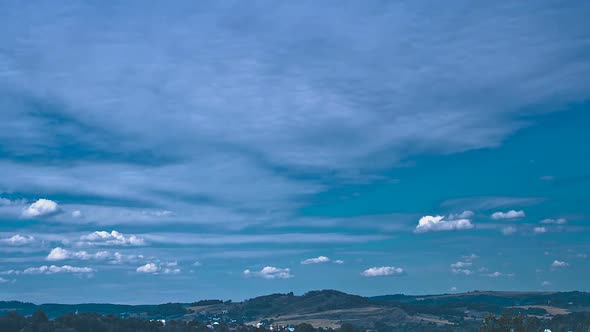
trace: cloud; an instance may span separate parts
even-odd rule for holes
[[[2,12],[12,13],[0,23],[1,40],[8,40],[0,63],[5,109],[0,127],[0,142],[4,142],[1,187],[29,192],[60,192],[72,197],[91,197],[103,203],[108,217],[97,219],[94,214],[83,210],[88,220],[138,222],[118,215],[120,203],[148,205],[175,212],[176,216],[163,216],[164,221],[176,218],[195,223],[222,220],[227,213],[233,226],[259,222],[250,218],[270,209],[285,216],[303,206],[300,196],[322,191],[332,184],[350,180],[346,177],[379,178],[381,170],[397,166],[401,160],[423,153],[448,154],[487,147],[495,147],[526,124],[522,119],[586,99],[588,88],[582,78],[589,70],[585,60],[586,48],[579,41],[584,34],[583,24],[568,24],[560,34],[546,27],[547,15],[555,22],[581,22],[579,3],[560,10],[545,4],[475,6],[467,15],[456,15],[458,4],[445,4],[453,15],[448,15],[441,4],[427,9],[418,4],[377,4],[371,7],[351,3],[343,6],[290,4],[271,6],[262,3],[226,13],[227,24],[211,24],[224,5],[187,3],[188,10],[181,11],[152,3],[146,11],[132,5],[113,8],[88,5],[58,6],[43,5],[31,16],[29,7],[2,4]],[[152,13],[160,13],[177,23],[174,28],[153,18]],[[132,19],[139,27],[148,23],[154,27],[139,39]],[[425,10],[431,14],[427,24],[421,24],[414,14]],[[321,179],[287,176],[298,172],[320,174]],[[204,205],[220,215],[213,218],[197,212]],[[78,30],[80,39],[73,43],[62,37]],[[43,161],[64,158],[63,166]],[[301,27],[299,18],[308,17],[311,23]],[[317,44],[317,31],[322,31],[324,43]],[[105,27],[87,23],[107,20]],[[466,31],[463,26],[470,22],[479,22]],[[382,31],[399,31],[391,38]],[[236,22],[245,23],[250,29],[241,29]],[[40,33],[32,37],[26,32],[32,29]],[[428,63],[428,70],[412,70]],[[368,174],[356,175],[358,169],[366,169]],[[548,57],[560,66],[547,64]],[[401,49],[398,45],[421,45]],[[64,10],[75,14],[63,17]]]
[[[202,263],[198,261],[195,261],[192,265],[196,267],[198,267],[202,266]]]
[[[551,265],[552,268],[557,268],[566,267],[570,265],[566,262],[557,260],[554,260]]]
[[[404,273],[404,269],[397,267],[386,266],[382,266],[384,267],[373,267],[366,270],[361,273],[362,276],[369,277],[389,276],[394,275],[400,275]]]
[[[330,259],[328,257],[324,256],[318,256],[320,257],[311,258],[301,261],[301,264],[313,264],[326,263],[330,262]]]
[[[72,211],[71,215],[73,216],[71,217],[77,218],[81,218],[82,216],[82,214],[80,210],[75,210],[73,211]]]
[[[457,262],[450,265],[453,268],[461,268],[470,266],[473,264],[470,262]]]
[[[155,263],[151,262],[141,266],[136,269],[136,272],[140,273],[163,274],[177,274],[181,272],[181,269],[177,267],[177,262],[171,262],[161,263],[163,262]]]
[[[344,261],[342,260],[335,260],[334,263],[337,264],[344,264]]]
[[[46,265],[38,267],[31,267],[26,269],[21,273],[26,274],[46,274],[65,273],[86,274],[95,272],[95,270],[91,268],[87,267],[76,267],[68,265],[58,266],[54,265],[48,266],[44,266]]]
[[[499,211],[492,214],[491,218],[495,220],[504,219],[512,219],[525,217],[525,212],[521,210],[519,211],[513,210],[509,210],[511,211],[503,212]]]
[[[38,199],[38,200],[22,211],[22,216],[26,218],[43,217],[53,215],[59,213],[60,209],[57,203],[51,200],[45,199]]]
[[[458,214],[451,214],[449,215],[449,219],[453,220],[456,219],[469,219],[473,217],[474,215],[475,214],[471,211],[469,209]]]
[[[517,232],[517,228],[513,226],[506,226],[508,227],[503,227],[502,230],[501,230],[504,235],[512,235],[516,233]]]
[[[540,179],[540,180],[547,181],[552,181],[556,178],[554,176],[546,175],[545,176],[541,176]]]
[[[423,233],[433,231],[440,231],[463,230],[471,229],[474,227],[470,220],[468,219],[444,220],[444,216],[430,216],[429,215],[421,217],[415,229],[415,233]]]
[[[144,238],[133,235],[127,236],[114,230],[110,232],[104,231],[96,231],[92,233],[80,237],[81,242],[77,243],[80,245],[113,246],[140,246],[145,244]]]
[[[0,278],[0,284],[6,283],[10,281],[1,277]]]
[[[475,254],[472,253],[472,254],[462,256],[463,259],[467,261],[472,261],[478,258],[479,258],[479,256]]]
[[[547,231],[546,227],[534,227],[533,232],[536,234],[542,234],[547,232]]]
[[[257,277],[265,279],[289,279],[295,277],[291,273],[290,268],[279,268],[270,266],[266,266],[259,271],[252,271],[247,269],[243,271],[243,275],[247,277]]]
[[[551,224],[562,225],[567,223],[567,220],[564,218],[556,218],[558,219],[546,218],[548,219],[544,219],[539,223],[546,224]]]
[[[113,264],[121,264],[127,262],[134,262],[142,259],[145,257],[142,255],[125,255],[118,252],[100,251],[92,254],[85,251],[73,251],[61,248],[62,247],[57,247],[52,249],[46,258],[46,260],[50,261],[73,260],[88,260],[107,261]]]
[[[9,238],[7,238],[0,240],[1,243],[6,243],[10,245],[15,245],[15,246],[28,244],[33,242],[36,239],[32,236],[16,234]]]
[[[485,275],[492,278],[507,277],[512,277],[515,275],[512,273],[508,273],[510,274],[502,273],[497,271],[492,273]]]
[[[473,274],[473,271],[469,269],[464,269],[454,268],[450,270],[452,271],[452,273],[456,274],[471,275]]]
[[[457,287],[454,286],[449,289],[452,293],[453,292],[457,291]]]
[[[148,263],[144,265],[137,268],[136,271],[140,273],[155,273],[159,271],[159,266],[153,263]]]
[[[544,286],[550,286],[553,284],[549,281],[543,281],[541,285]]]

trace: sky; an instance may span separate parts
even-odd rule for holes
[[[0,31],[0,300],[71,303],[92,302],[131,303],[190,302],[210,298],[240,300],[271,293],[334,289],[361,295],[454,293],[474,290],[589,291],[590,259],[590,112],[590,28],[587,22],[590,6],[588,1],[481,2],[349,1],[207,1],[135,2],[1,1]]]

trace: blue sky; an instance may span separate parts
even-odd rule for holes
[[[506,290],[590,290],[585,276],[590,275],[590,152],[588,148],[590,116],[590,31],[587,22],[590,6],[587,2],[540,1],[523,3],[421,2],[232,2],[125,2],[120,4],[6,1],[0,4],[0,222],[0,292],[2,299],[65,303],[86,302],[148,303],[217,298],[238,300],[272,292],[299,292],[330,288],[363,295],[458,292],[479,289]]]

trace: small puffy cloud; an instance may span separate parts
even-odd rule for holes
[[[512,273],[509,274],[503,273],[497,271],[492,273],[486,275],[486,276],[494,278],[503,277],[511,277],[515,275]]]
[[[141,266],[136,269],[136,272],[140,273],[163,274],[177,274],[181,272],[181,269],[177,267],[177,262],[154,263],[152,262]]]
[[[144,265],[137,268],[136,271],[140,273],[155,273],[159,271],[160,267],[154,263],[148,263]]]
[[[458,214],[451,214],[449,215],[449,219],[453,220],[458,219],[469,219],[473,217],[474,215],[475,214],[471,211],[469,209]]]
[[[80,237],[81,241],[77,244],[82,245],[97,245],[130,246],[139,246],[145,244],[144,238],[133,235],[127,236],[114,230],[110,232],[104,231],[96,231],[92,233]]]
[[[0,240],[0,243],[5,243],[11,245],[15,245],[15,246],[28,244],[34,241],[36,239],[32,236],[23,235],[25,236],[23,236],[19,234],[16,234],[11,237]]]
[[[534,227],[533,232],[536,234],[540,234],[548,232],[546,231],[548,230],[544,227]]]
[[[470,262],[459,262],[461,261],[454,263],[450,265],[452,269],[453,268],[459,268],[468,267],[472,265],[472,263]]]
[[[555,268],[566,267],[570,265],[566,262],[557,260],[554,260],[551,265],[551,267]]]
[[[45,199],[39,199],[26,208],[22,211],[22,216],[26,218],[30,218],[39,217],[49,216],[60,212],[60,209],[57,203],[51,200]]]
[[[567,220],[564,218],[558,218],[556,219],[548,218],[543,220],[539,223],[546,224],[551,224],[562,225],[567,223]]]
[[[388,276],[395,275],[400,275],[404,273],[404,269],[397,267],[386,266],[382,266],[384,267],[373,267],[366,270],[361,273],[362,276],[369,277]]]
[[[473,274],[473,271],[469,269],[451,268],[452,273],[456,274],[471,275]]]
[[[195,261],[192,265],[196,267],[198,267],[202,266],[202,263],[198,261]]]
[[[244,276],[249,277],[257,277],[265,279],[287,279],[295,277],[290,272],[290,268],[279,268],[270,266],[266,266],[259,271],[252,271],[248,269],[243,271]]]
[[[92,273],[96,271],[92,268],[86,267],[78,267],[67,265],[62,266],[50,265],[52,266],[47,266],[33,267],[25,269],[22,273],[25,274],[45,274],[66,273],[70,273],[83,274]]]
[[[72,217],[77,218],[81,218],[82,216],[82,214],[80,210],[76,210],[71,213]]]
[[[301,261],[301,264],[312,264],[327,263],[331,261],[330,258],[329,258],[325,256],[318,256],[320,257],[311,258]]]
[[[337,264],[344,264],[344,261],[342,260],[335,260],[334,263]]]
[[[506,219],[511,219],[522,218],[526,216],[524,211],[520,210],[519,211],[513,210],[509,210],[511,211],[503,212],[499,211],[492,214],[491,218],[495,220]]]
[[[505,235],[512,235],[516,233],[517,231],[516,227],[510,226],[502,228],[502,233]]]
[[[463,219],[445,220],[443,216],[430,216],[429,215],[421,217],[415,229],[414,233],[423,233],[433,231],[441,231],[462,230],[471,229],[474,227],[469,219]]]
[[[88,260],[107,261],[113,264],[120,264],[126,262],[130,262],[139,260],[145,257],[142,255],[124,255],[118,252],[99,251],[93,254],[89,253],[85,251],[73,251],[61,248],[62,247],[57,247],[52,249],[46,258],[46,260],[51,261],[56,261],[72,259],[84,260]]]
[[[450,288],[450,291],[453,292],[457,291],[457,287],[454,286]]]
[[[543,281],[542,284],[542,286],[550,286],[553,284],[549,281]]]

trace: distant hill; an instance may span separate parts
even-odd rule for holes
[[[91,312],[107,315],[153,319],[171,319],[213,321],[241,322],[252,324],[263,321],[268,324],[295,325],[305,322],[316,326],[337,327],[345,323],[366,327],[385,326],[419,326],[423,325],[472,328],[477,326],[487,314],[499,314],[509,309],[525,315],[546,319],[559,315],[580,312],[590,312],[590,293],[582,292],[515,292],[481,291],[453,294],[423,295],[418,296],[401,294],[366,297],[348,294],[334,290],[320,290],[298,295],[291,293],[266,295],[238,302],[215,300],[201,300],[191,304],[171,303],[156,305],[80,304],[73,305],[55,304],[37,304],[14,301],[0,302],[0,316],[4,313],[14,310],[24,315],[31,315],[38,309],[42,309],[51,318],[74,312],[84,313]]]

